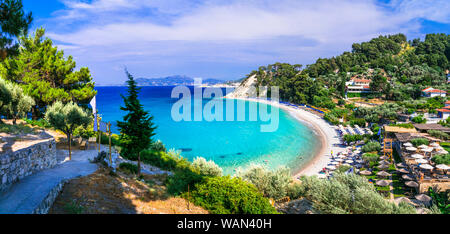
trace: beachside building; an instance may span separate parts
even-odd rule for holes
[[[443,120],[446,120],[449,116],[450,118],[450,106],[447,106],[441,109],[437,109],[438,117],[439,118]]]
[[[425,97],[435,97],[439,96],[442,97],[446,97],[447,92],[443,90],[435,89],[431,87],[429,87],[423,90],[422,91],[422,96]]]
[[[445,107],[449,107],[450,105],[450,101],[446,101],[445,103]]]
[[[346,82],[346,86],[348,94],[349,93],[369,93],[371,92],[370,87],[371,80],[369,79],[353,77],[349,82]]]

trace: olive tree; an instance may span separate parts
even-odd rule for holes
[[[91,115],[82,108],[76,104],[72,102],[65,104],[58,101],[48,108],[45,114],[45,119],[55,128],[64,132],[68,138],[69,152],[69,158],[71,161],[71,139],[73,132],[77,127],[81,126],[85,126],[89,125],[92,120]]]
[[[7,81],[4,80],[0,78],[0,116],[5,115],[6,115],[5,111],[6,107],[11,101],[11,93],[9,87],[8,89]],[[1,120],[0,118],[0,122],[1,124]]]
[[[13,120],[13,124],[15,125],[18,118],[24,117],[26,113],[30,111],[35,102],[33,98],[25,94],[24,94],[23,90],[19,85],[12,83],[9,82],[8,84],[11,97],[9,104],[4,107],[6,115],[12,118]]]

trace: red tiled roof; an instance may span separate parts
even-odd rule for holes
[[[450,109],[437,109],[438,112],[443,112],[450,113]]]
[[[360,79],[354,78],[353,81],[356,82],[365,83],[369,83],[372,81],[368,79]]]
[[[450,101],[446,101],[445,104],[450,104]]]
[[[435,89],[432,89],[428,90],[423,90],[423,92],[428,93],[448,93],[446,91],[442,90]]]

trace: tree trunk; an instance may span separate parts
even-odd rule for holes
[[[138,168],[138,172],[136,173],[138,173],[138,177],[142,176],[141,175],[141,164],[140,153],[138,153],[138,166],[137,164]]]
[[[16,125],[16,120],[17,120],[14,116],[13,121],[13,125]]]

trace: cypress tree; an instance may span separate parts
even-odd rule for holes
[[[138,175],[140,175],[140,152],[150,147],[152,142],[152,138],[155,134],[154,132],[156,128],[153,122],[153,117],[146,111],[145,111],[138,98],[138,94],[140,90],[137,86],[136,82],[131,74],[126,70],[126,74],[128,78],[127,85],[128,83],[128,93],[126,97],[122,95],[124,102],[124,107],[119,108],[128,113],[123,117],[123,121],[118,121],[117,125],[120,131],[120,145],[122,148],[121,152],[124,157],[133,160],[138,160]]]

